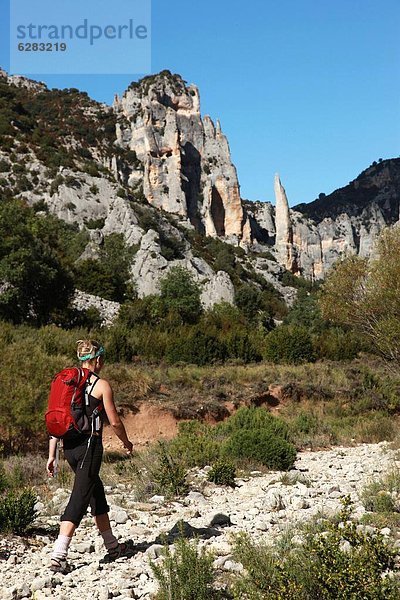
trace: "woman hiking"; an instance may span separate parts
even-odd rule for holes
[[[112,532],[108,514],[109,508],[105,496],[104,487],[99,475],[103,453],[102,434],[104,412],[116,434],[128,452],[132,452],[133,446],[127,436],[125,428],[116,410],[111,386],[105,379],[101,379],[98,375],[104,364],[104,347],[94,340],[79,340],[77,344],[77,356],[81,366],[90,371],[85,390],[87,404],[89,408],[89,415],[101,404],[104,408],[94,420],[95,424],[90,435],[75,431],[63,440],[64,456],[75,474],[72,493],[61,519],[59,535],[55,543],[51,559],[50,569],[55,572],[66,573],[70,570],[67,560],[68,549],[73,535],[86,512],[89,505],[97,527],[104,541],[107,552],[105,561],[112,561],[126,554],[132,549],[128,543],[119,543]],[[47,463],[47,472],[52,478],[55,474],[57,438],[51,437],[49,443],[49,455]]]

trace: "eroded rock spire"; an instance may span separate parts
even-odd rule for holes
[[[276,201],[275,216],[276,239],[275,243],[278,256],[278,261],[286,267],[290,271],[295,271],[295,261],[293,245],[293,229],[290,215],[289,206],[285,190],[281,183],[279,174],[276,174],[274,184],[275,195]]]

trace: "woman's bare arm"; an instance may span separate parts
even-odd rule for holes
[[[128,438],[126,432],[125,427],[118,414],[114,402],[112,388],[106,380],[100,380],[103,403],[108,420],[115,433],[121,441],[126,449],[130,452],[132,451],[133,445]]]
[[[47,463],[46,468],[49,477],[54,477],[55,461],[56,456],[57,438],[53,437],[51,437],[49,441],[49,454]]]

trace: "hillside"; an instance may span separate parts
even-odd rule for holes
[[[201,115],[199,90],[167,70],[132,83],[121,97],[116,97],[112,107],[94,101],[76,89],[50,90],[43,84],[22,77],[10,76],[0,69],[0,198],[24,200],[39,216],[53,215],[81,236],[69,263],[89,266],[103,257],[105,246],[125,244],[128,250],[123,271],[136,291],[139,298],[160,293],[160,281],[172,267],[181,266],[188,270],[202,289],[202,306],[209,307],[222,301],[232,304],[243,283],[275,297],[275,302],[293,303],[298,285],[291,273],[312,280],[323,278],[337,259],[348,254],[370,255],[381,229],[397,221],[399,212],[399,159],[384,161],[370,167],[348,186],[314,202],[291,209],[278,176],[275,181],[276,205],[241,200],[238,174],[231,159],[228,141],[219,124]],[[99,295],[103,293],[80,276],[78,288],[85,292]],[[120,302],[125,293],[104,293],[105,299]]]
[[[373,206],[379,208],[387,224],[395,224],[399,219],[400,177],[400,158],[381,160],[371,165],[346,186],[335,191],[328,195],[320,194],[319,198],[310,203],[297,205],[292,209],[300,212],[307,218],[319,223],[326,218],[337,218],[340,214],[345,213],[353,217],[364,216],[366,223],[368,219],[368,210],[372,219]]]

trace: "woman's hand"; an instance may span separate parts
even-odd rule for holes
[[[128,441],[124,443],[124,448],[129,452],[127,453],[131,453],[133,449],[133,444],[128,439]]]
[[[55,467],[55,458],[53,457],[54,458],[49,458],[47,462],[46,469],[49,477],[54,477]]]
[[[128,452],[129,455],[132,451],[133,449],[133,444],[128,440],[128,442],[124,443],[124,447]]]

